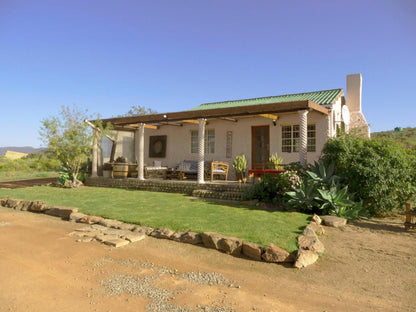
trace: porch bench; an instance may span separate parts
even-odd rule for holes
[[[228,178],[228,171],[229,165],[226,163],[215,161],[205,161],[204,166],[204,178],[210,177],[212,182],[215,175],[223,176],[226,181]],[[184,160],[175,167],[174,170],[176,172],[180,172],[179,177],[185,178],[197,178],[198,170],[198,161],[190,160]]]

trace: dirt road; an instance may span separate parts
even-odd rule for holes
[[[10,189],[28,187],[42,185],[47,185],[56,182],[57,178],[55,177],[50,177],[48,178],[42,178],[26,179],[18,180],[4,181],[0,181],[0,188],[12,188]]]
[[[349,225],[343,230],[328,228],[322,240],[327,250],[323,257],[314,265],[302,270],[232,257],[213,250],[175,242],[150,238],[116,249],[96,242],[80,243],[67,234],[84,225],[67,222],[49,216],[17,211],[0,207],[0,311],[219,311],[329,311],[414,311],[416,292],[416,232],[403,232],[400,219],[366,222],[356,225]]]

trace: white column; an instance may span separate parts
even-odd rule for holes
[[[198,168],[197,183],[201,184],[205,183],[204,178],[204,166],[205,154],[204,156],[205,150],[205,127],[206,119],[201,118],[201,119],[197,120],[199,121],[198,132]]]
[[[134,155],[136,163],[138,163],[139,153],[139,129],[137,129],[136,131],[135,129],[134,136]]]
[[[102,133],[98,131],[97,132],[97,172],[99,176],[101,176],[103,175],[102,170],[103,163],[102,150]]]
[[[306,110],[302,110],[298,112],[299,114],[299,158],[300,164],[304,167],[306,167],[307,163],[307,117],[308,111]]]
[[[144,180],[144,131],[145,127],[143,126],[146,124],[142,123],[139,123],[139,127],[138,134],[139,132],[138,144],[139,142],[138,154],[137,159],[138,157],[138,180]]]
[[[98,177],[97,173],[98,157],[98,153],[97,136],[98,134],[96,129],[94,129],[93,132],[93,139],[92,158],[92,172],[91,177]]]

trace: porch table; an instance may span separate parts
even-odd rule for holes
[[[285,170],[267,169],[249,169],[249,175],[253,175],[255,177],[263,177],[267,174],[273,177],[277,174],[283,173],[284,171]]]

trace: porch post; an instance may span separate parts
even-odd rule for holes
[[[299,114],[299,158],[300,164],[304,167],[306,167],[307,163],[307,118],[308,110],[302,110],[298,112]]]
[[[197,121],[199,121],[198,132],[198,165],[197,184],[201,184],[205,183],[204,178],[204,156],[205,150],[205,125],[206,119],[202,118]]]
[[[138,141],[139,145],[138,152],[137,160],[138,158],[138,180],[144,180],[144,131],[145,127],[143,126],[146,124],[142,123],[139,123],[139,127],[138,132],[139,136]]]
[[[93,139],[92,158],[92,170],[91,177],[98,177],[97,173],[98,157],[98,151],[97,136],[98,134],[96,129],[93,129]]]

